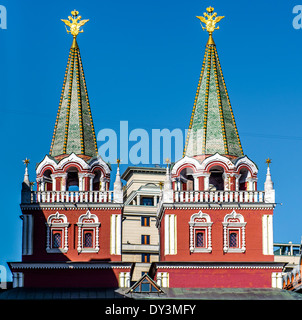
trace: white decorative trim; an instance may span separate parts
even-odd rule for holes
[[[77,250],[79,253],[92,252],[98,252],[99,250],[99,228],[100,224],[98,218],[95,214],[90,214],[92,213],[88,210],[87,212],[79,217],[77,225],[78,227],[78,245]],[[92,248],[88,248],[84,247],[83,238],[84,233],[87,229],[91,230],[92,228],[93,232],[93,246]]]
[[[180,266],[159,265],[158,267],[157,265],[157,269],[279,269],[279,270],[283,268],[280,266],[244,266],[246,265],[240,266],[230,266],[226,265],[218,266],[184,266],[178,265]]]
[[[237,214],[235,210],[233,210],[231,214],[226,215],[224,219],[223,225],[224,243],[223,250],[226,254],[227,252],[238,253],[242,253],[246,251],[245,234],[245,230],[246,222],[244,222],[244,218],[241,214]],[[238,240],[239,246],[238,248],[231,248],[229,245],[229,231],[230,229],[234,230],[238,230],[239,238]],[[235,221],[234,222],[231,220],[239,220],[239,222]]]
[[[258,174],[258,170],[254,162],[253,162],[246,156],[243,157],[236,161],[235,165],[236,167],[237,168],[243,164],[247,166],[251,171],[253,175],[257,175]]]
[[[162,288],[168,288],[169,286],[169,273],[167,272],[158,272],[156,277],[157,279],[157,285]]]
[[[208,214],[204,213],[200,210],[199,212],[192,215],[189,222],[190,230],[190,252],[194,253],[195,252],[212,252],[211,230],[213,222],[212,223],[210,217]],[[195,231],[197,229],[204,229],[205,231],[205,241],[206,245],[204,248],[200,248],[196,247],[196,245],[195,240],[196,242]],[[197,220],[206,220],[204,221],[195,221]]]
[[[130,272],[120,272],[119,275],[119,287],[124,288],[130,288],[130,281],[131,279]]]
[[[166,215],[165,218],[165,255],[173,255],[177,254],[177,226],[176,215]]]
[[[121,214],[115,214],[111,215],[111,223],[110,242],[110,251],[112,255],[121,255]]]
[[[191,164],[194,168],[195,166],[196,171],[202,169],[202,167],[199,161],[194,158],[193,158],[186,156],[184,157],[175,163],[172,169],[172,174],[175,175],[180,167],[187,164]]]
[[[213,162],[222,162],[228,169],[229,170],[234,170],[235,168],[234,164],[228,158],[224,156],[221,156],[221,155],[217,153],[213,155],[209,157],[208,157],[201,163],[202,169],[203,170],[205,170],[207,166]]]
[[[271,215],[263,215],[262,218],[262,230],[263,250],[263,254],[266,255],[273,255],[273,216]]]
[[[63,170],[64,166],[68,164],[74,163],[79,165],[81,166],[83,170],[91,170],[96,166],[101,166],[104,170],[106,174],[110,174],[110,170],[107,164],[103,160],[100,156],[92,160],[89,164],[81,158],[76,155],[77,154],[71,153],[69,156],[64,158],[57,163],[57,162],[52,159],[47,155],[46,155],[42,161],[41,161],[36,169],[36,176],[40,175],[45,166],[49,165],[54,168],[55,171],[62,170]]]
[[[22,269],[20,270],[27,269],[114,269],[112,268],[122,269],[131,268],[132,263],[124,262],[110,262],[106,263],[106,262],[102,263],[86,262],[40,262],[36,263],[26,262],[13,262],[9,264],[11,269],[15,270]]]
[[[68,228],[69,224],[65,215],[58,212],[55,213],[57,214],[53,214],[48,217],[46,224],[47,230],[46,249],[47,253],[66,253],[68,250]],[[63,247],[61,248],[52,248],[52,230],[54,229],[60,229],[62,232],[62,241]],[[62,222],[58,221],[60,220],[64,221]]]
[[[89,161],[89,165],[92,171],[94,168],[94,167],[98,166],[102,167],[105,171],[105,175],[106,174],[110,175],[110,169],[108,165],[101,157],[102,156],[98,156],[98,157],[94,159],[90,162]]]
[[[23,222],[22,233],[22,255],[32,255],[33,253],[33,215],[27,214],[23,214],[22,218]]]

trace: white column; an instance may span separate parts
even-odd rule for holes
[[[175,215],[170,215],[170,254],[175,254]]]
[[[165,248],[164,252],[165,250],[165,255],[170,254],[170,226],[169,219],[170,221],[169,215],[165,215]]]
[[[114,214],[112,215],[111,216],[111,254],[116,255],[120,255],[121,253],[121,216],[119,213],[118,215]]]
[[[273,217],[274,216],[270,215],[268,217],[268,253],[269,255],[273,255],[274,254],[273,251]]]
[[[27,242],[27,255],[32,255],[33,253],[33,215],[28,215],[28,237]]]
[[[177,236],[176,219],[176,215],[166,215],[165,218],[165,254],[176,254],[177,252]]]
[[[121,254],[121,214],[117,214],[119,215],[116,215],[116,254],[119,255]]]
[[[23,215],[23,220],[22,237],[22,255],[26,255],[27,253],[27,219],[28,215]]]
[[[130,288],[130,283],[131,277],[130,276],[130,272],[126,272],[125,275],[125,287]]]
[[[262,218],[262,224],[263,244],[263,254],[266,255],[273,255],[273,216],[271,215],[263,215]]]
[[[124,272],[120,272],[119,277],[119,287],[124,288],[125,286],[125,274]]]

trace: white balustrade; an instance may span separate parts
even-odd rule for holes
[[[241,202],[239,203],[253,203],[264,202],[264,191],[174,191],[174,203],[183,202],[187,203],[194,202],[227,203]]]
[[[65,202],[75,203],[79,202],[82,203],[86,202],[96,203],[109,202],[113,202],[113,191],[32,191],[31,202],[34,203],[44,203]]]

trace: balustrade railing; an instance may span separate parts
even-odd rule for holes
[[[31,203],[47,203],[62,202],[67,203],[90,202],[92,203],[113,202],[113,191],[31,191]]]
[[[204,203],[210,202],[223,203],[227,202],[234,203],[232,202],[251,203],[264,202],[264,191],[174,191],[174,202],[206,202]]]

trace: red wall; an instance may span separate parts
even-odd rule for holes
[[[112,268],[114,269],[99,269],[65,270],[36,270],[38,269],[24,271],[24,287],[66,287],[70,288],[89,287],[115,287],[119,287],[119,274],[121,271],[126,272],[130,272],[130,269]]]
[[[33,214],[34,219],[33,224],[34,228],[33,255],[26,255],[22,257],[22,261],[26,262],[31,261],[65,261],[69,260],[74,261],[88,261],[92,260],[115,261],[121,261],[121,255],[110,255],[110,218],[112,214],[121,214],[121,210],[114,209],[114,210],[93,209],[89,209],[91,213],[97,215],[100,223],[99,232],[99,252],[95,253],[85,253],[87,252],[78,253],[77,249],[78,239],[78,231],[77,224],[79,217],[87,212],[87,209],[71,210],[65,210],[61,209],[57,210],[37,210],[23,211],[24,214],[29,213]],[[49,216],[56,213],[58,211],[66,216],[69,223],[68,232],[68,253],[46,253],[46,247],[47,229],[45,224]]]
[[[262,215],[273,214],[273,210],[236,209],[235,211],[243,216],[246,223],[245,230],[245,237],[246,249],[245,253],[223,253],[223,226],[222,224],[226,215],[231,213],[234,209],[209,209],[202,209],[201,211],[209,215],[213,223],[211,235],[212,241],[212,253],[191,253],[189,249],[190,238],[189,225],[190,218],[194,213],[198,213],[200,209],[166,209],[164,214],[176,214],[177,218],[177,255],[164,255],[164,247],[165,236],[164,234],[165,226],[164,215],[161,220],[160,233],[160,261],[274,261],[274,255],[262,255]]]
[[[170,269],[158,268],[157,272],[169,272],[169,287],[174,288],[246,288],[251,287],[256,288],[271,288],[272,282],[272,272],[280,272],[283,270],[261,269],[223,269],[221,268],[217,269],[213,268],[209,269]]]

